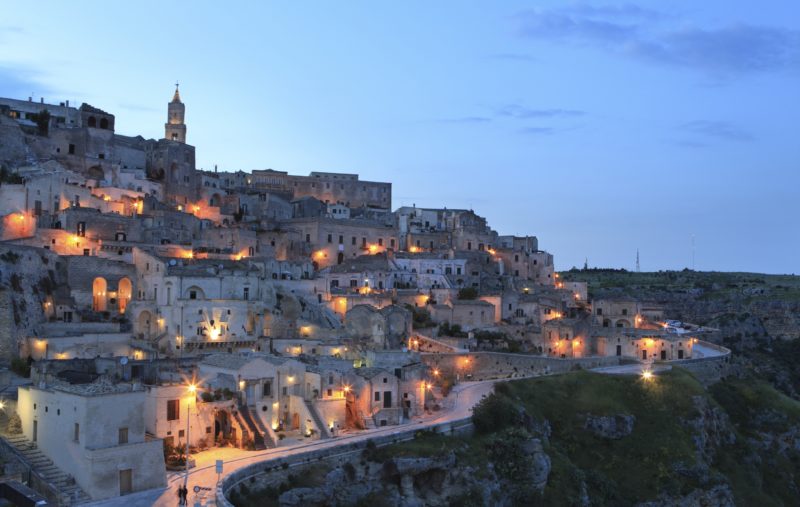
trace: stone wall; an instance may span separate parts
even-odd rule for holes
[[[705,341],[698,341],[697,344],[720,352],[720,355],[685,360],[671,361],[668,364],[680,367],[689,371],[701,382],[706,385],[718,382],[728,374],[730,367],[730,361],[731,351],[724,347]]]
[[[431,368],[437,368],[444,374],[452,374],[463,380],[484,380],[568,372],[575,369],[588,369],[604,366],[611,366],[619,364],[619,357],[605,357],[598,356],[573,359],[567,359],[519,354],[490,352],[422,354],[422,361]]]
[[[233,472],[217,485],[216,500],[218,507],[235,507],[225,496],[235,487],[254,476],[256,484],[261,480],[284,480],[291,468],[306,465],[310,463],[323,460],[334,468],[350,461],[366,449],[369,441],[380,447],[414,439],[416,433],[422,429],[444,434],[460,434],[472,432],[472,426],[471,417],[437,424],[423,428],[416,426],[402,432],[376,436],[368,440],[361,440],[330,447],[303,452],[287,456],[271,459],[265,456],[265,460]],[[267,474],[282,474],[274,479],[268,478]]]

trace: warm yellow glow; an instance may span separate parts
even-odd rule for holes
[[[559,274],[558,273],[554,273],[554,277],[557,278],[559,278]]]
[[[342,309],[346,308],[347,304],[347,299],[343,297],[341,297],[337,299],[337,304],[342,307]]]
[[[210,332],[210,336],[211,340],[216,340],[219,338],[220,334],[219,330],[215,328],[212,327]]]
[[[312,327],[310,326],[301,326],[300,329],[301,334],[305,336],[307,336],[311,334],[312,332]]]
[[[299,355],[302,354],[302,347],[298,346],[297,346],[292,349],[292,353],[295,355]]]
[[[409,252],[412,253],[419,253],[421,250],[421,248],[416,246],[412,246],[409,248]]]
[[[345,393],[349,393],[351,389],[351,386],[349,385],[345,385],[343,386],[343,390]]]
[[[319,250],[313,253],[313,257],[317,259],[323,259],[325,256],[325,251],[323,250]]]
[[[0,400],[0,410],[6,409],[5,408],[5,402],[2,400]]]
[[[641,375],[643,380],[648,381],[652,379],[653,375],[652,371],[648,370],[644,370]]]
[[[187,386],[187,390],[191,393],[195,393],[197,389],[197,386],[194,384],[190,384]]]
[[[198,205],[194,205],[192,208],[193,212],[196,213],[200,211],[200,207]]]
[[[182,205],[178,205],[177,208],[178,211],[183,211],[183,207]]]
[[[106,195],[106,196],[103,197],[103,200],[107,202],[111,201],[111,197]]]
[[[523,290],[524,293],[527,294],[529,293],[529,289],[528,287],[524,287]]]
[[[239,389],[244,391],[246,384],[244,380],[240,380],[239,383]]]
[[[287,378],[287,379],[290,384],[294,382],[295,377],[291,375],[290,374]]]
[[[192,250],[182,250],[181,252],[181,256],[182,258],[191,259],[194,257],[194,254]]]
[[[574,339],[573,342],[573,346],[579,346],[580,344],[580,340],[578,339]]]
[[[429,391],[432,388],[432,384],[430,383],[426,383],[425,386]]]
[[[438,369],[434,369],[432,373],[433,373],[434,376],[438,376],[440,375],[440,371]]]
[[[575,300],[580,300],[580,294],[576,293],[574,295]]]
[[[378,245],[372,244],[371,243],[368,247],[370,254],[374,254],[377,253],[379,248]]]

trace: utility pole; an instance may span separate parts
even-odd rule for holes
[[[639,250],[637,247],[636,256],[636,271],[637,273],[640,272],[640,259]]]
[[[696,235],[692,234],[691,239],[691,267],[694,272],[695,269],[695,236]]]

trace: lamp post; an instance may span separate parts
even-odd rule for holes
[[[189,441],[190,420],[191,398],[187,402],[187,417],[186,440],[186,445],[185,468],[185,474],[184,487],[186,487],[188,483],[189,469]],[[195,384],[190,384],[186,389],[193,395],[195,395],[197,388]]]

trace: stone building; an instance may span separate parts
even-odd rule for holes
[[[71,474],[79,486],[94,500],[98,500],[166,486],[166,479],[162,440],[145,435],[144,412],[145,391],[139,386],[128,384],[110,384],[102,383],[74,384],[53,380],[44,387],[25,386],[19,388],[17,409],[22,425],[23,434],[62,470]]]
[[[344,319],[347,338],[365,349],[398,349],[402,347],[411,333],[412,315],[408,310],[396,305],[391,305],[379,309],[371,305],[358,305],[347,311]]]

